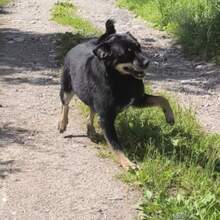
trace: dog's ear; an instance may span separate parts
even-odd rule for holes
[[[130,37],[131,41],[132,39],[136,45],[140,48],[141,46],[136,38],[135,38],[129,31],[125,33]]]
[[[112,54],[110,46],[108,43],[103,43],[99,45],[93,50],[93,52],[100,60],[103,60],[111,56]]]

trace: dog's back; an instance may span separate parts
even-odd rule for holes
[[[65,83],[60,83],[66,86],[63,91],[66,91],[66,88],[71,88],[71,91],[79,97],[83,102],[92,107],[93,105],[93,99],[96,93],[102,93],[101,89],[102,85],[106,85],[105,79],[104,74],[105,76],[105,67],[103,63],[94,55],[93,51],[97,45],[97,39],[92,39],[88,41],[83,43],[82,43],[71,49],[68,53],[65,58],[64,67],[64,73],[62,78]]]

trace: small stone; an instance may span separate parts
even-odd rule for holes
[[[30,24],[34,24],[38,22],[36,20],[32,20],[31,22],[30,20]]]
[[[19,42],[23,42],[25,40],[24,37],[17,37],[13,39],[15,40],[13,41]]]
[[[204,70],[206,67],[206,65],[205,65],[200,64],[196,66],[195,69],[198,70]]]

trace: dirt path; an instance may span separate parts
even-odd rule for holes
[[[91,4],[91,0],[72,0],[80,9],[80,14],[92,21],[96,25],[102,28],[104,21],[108,18],[112,18],[116,20],[116,25],[119,32],[129,31],[135,35],[141,42],[147,53],[152,58],[152,64],[151,73],[145,78],[152,83],[155,90],[166,90],[175,94],[184,105],[188,106],[192,106],[195,110],[198,117],[205,129],[212,132],[220,132],[220,68],[210,64],[199,62],[191,61],[184,58],[178,46],[172,46],[172,41],[166,34],[151,28],[145,24],[140,19],[136,19],[133,15],[126,10],[115,7],[116,0],[96,0]]]
[[[58,95],[59,70],[54,59],[55,55],[55,45],[56,33],[68,30],[49,21],[49,10],[57,0],[15,0],[12,6],[8,8],[5,12],[0,14],[0,97],[0,219],[19,219],[23,220],[46,219],[102,220],[133,219],[136,214],[135,206],[140,195],[114,177],[121,170],[112,161],[97,157],[97,151],[92,144],[85,136],[85,128],[82,128],[82,119],[76,110],[72,109],[70,117],[70,125],[65,135],[72,134],[74,138],[65,138],[57,132],[57,117],[59,113],[60,103]]]

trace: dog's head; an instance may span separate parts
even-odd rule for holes
[[[144,75],[145,75],[144,72],[147,68],[149,64],[149,59],[146,58],[146,57],[141,50],[141,47],[136,38],[132,36],[128,31],[127,33],[123,34],[113,34],[109,36],[93,50],[94,54],[101,60],[104,60],[105,64],[112,67],[118,72],[121,74],[127,75],[131,75],[135,78],[139,79],[143,79]]]

